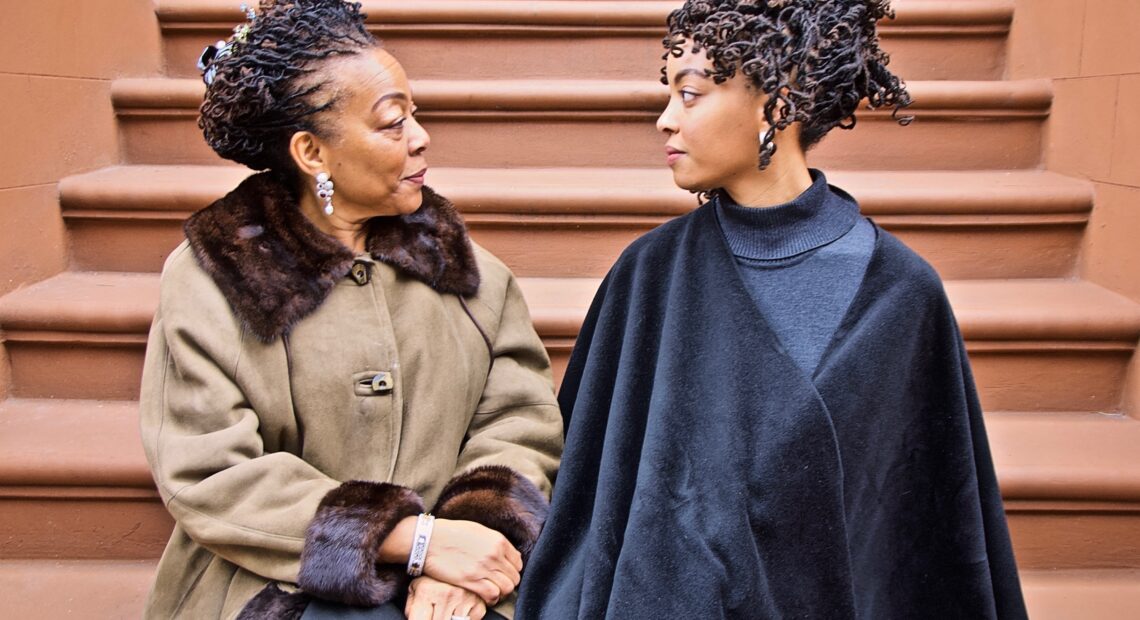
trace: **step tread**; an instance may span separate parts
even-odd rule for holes
[[[1140,617],[1140,570],[1030,570],[1021,572],[1021,581],[1030,616],[1036,620],[1117,619]]]
[[[1135,341],[1140,335],[1140,304],[1088,281],[1059,279],[1022,279],[1018,280],[951,280],[944,284],[966,340]],[[159,274],[100,272],[65,272],[0,298],[0,328],[8,332],[35,331],[144,334],[148,329],[159,297]],[[519,281],[539,332],[547,336],[574,337],[601,279],[597,278],[521,277]]]
[[[1140,444],[1140,420],[1126,416],[1077,412],[991,412],[985,418],[996,467],[1005,499],[1140,502],[1140,468],[1135,467],[1135,447]],[[153,488],[152,480],[142,450],[138,427],[137,402],[36,399],[10,399],[0,404],[0,486],[71,486]]]
[[[138,424],[138,403],[131,401],[102,401],[47,399],[8,399],[0,403],[0,485],[25,486],[75,486],[153,488],[153,482],[143,453]]]
[[[662,28],[667,14],[678,6],[675,1],[645,0],[636,1],[612,0],[543,0],[527,2],[508,0],[367,0],[362,3],[369,24],[424,23],[530,25],[581,25],[603,27],[627,27],[634,26]],[[947,2],[943,0],[896,0],[893,4],[897,12],[897,18],[884,23],[889,26],[968,25],[990,25],[1009,26],[1015,8],[1011,0],[972,0],[968,2]],[[160,23],[167,26],[205,22],[235,22],[242,17],[230,0],[156,0],[156,13]]]
[[[91,618],[137,618],[142,617],[147,594],[153,581],[157,562],[153,560],[34,560],[0,559],[0,606],[8,618]]]
[[[1004,497],[1031,500],[1056,499],[1059,495],[1069,500],[1110,501],[1140,501],[1140,468],[1135,466],[1136,447],[1140,445],[1140,420],[1125,415],[1063,412],[991,412],[986,415],[986,426]]]
[[[691,211],[696,205],[695,196],[675,186],[670,170],[662,168],[513,168],[509,169],[433,168],[428,171],[428,183],[452,200],[465,214],[496,213],[614,215],[674,215]],[[1093,204],[1093,191],[1089,182],[1047,171],[1027,170],[991,171],[882,171],[836,170],[826,172],[829,182],[848,191],[859,200],[864,213],[870,216],[943,216],[1088,214]],[[81,213],[156,211],[184,216],[211,203],[252,173],[247,168],[230,165],[119,165],[65,178],[59,188],[65,217]]]
[[[411,80],[411,87],[424,112],[463,111],[507,112],[524,111],[634,111],[659,113],[668,97],[668,88],[656,81],[646,80],[529,79],[475,80]],[[1046,114],[1052,102],[1052,85],[1049,80],[1037,79],[1013,80],[913,80],[906,83],[914,102],[907,110],[916,111],[958,110],[963,111],[1012,110]],[[116,79],[111,86],[112,102],[120,114],[138,110],[179,110],[195,117],[205,92],[203,81],[193,78],[147,77]]]
[[[157,305],[159,286],[159,274],[108,272],[72,272],[68,271],[0,297],[0,329],[7,331],[85,331],[101,333],[138,333],[147,331]]]

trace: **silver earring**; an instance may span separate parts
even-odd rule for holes
[[[332,200],[334,193],[334,184],[331,180],[328,172],[321,172],[316,177],[316,187],[318,197],[324,201],[324,211],[326,215],[332,215],[334,211]]]

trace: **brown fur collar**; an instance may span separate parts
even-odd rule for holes
[[[316,228],[299,210],[297,195],[285,178],[269,171],[248,177],[235,190],[189,218],[184,229],[197,260],[217,284],[243,325],[264,342],[290,332],[291,328],[321,304],[339,279],[346,277],[354,261],[353,252]],[[424,186],[422,207],[410,215],[372,218],[365,246],[374,259],[391,265],[442,293],[471,296],[477,292],[480,279],[470,240],[462,220],[452,203]]]

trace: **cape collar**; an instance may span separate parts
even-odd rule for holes
[[[270,171],[250,176],[226,196],[188,218],[184,230],[197,261],[214,280],[243,325],[264,342],[285,334],[323,302],[337,282],[348,274],[356,258],[352,251],[315,227],[300,211],[296,193],[284,178]],[[480,280],[473,250],[461,217],[450,202],[424,186],[422,207],[410,215],[372,218],[365,243],[371,258],[388,264],[442,293],[471,296],[477,292]]]

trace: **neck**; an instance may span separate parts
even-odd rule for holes
[[[801,194],[811,186],[812,180],[802,151],[797,148],[779,148],[774,156],[770,165],[764,170],[754,169],[726,184],[723,188],[736,203],[742,206],[760,208],[783,204],[791,201]]]
[[[300,200],[300,209],[303,215],[316,227],[323,232],[332,237],[356,254],[360,254],[366,252],[367,219],[356,220],[343,217],[338,209],[331,215],[324,214],[323,205],[312,193],[303,191]]]

